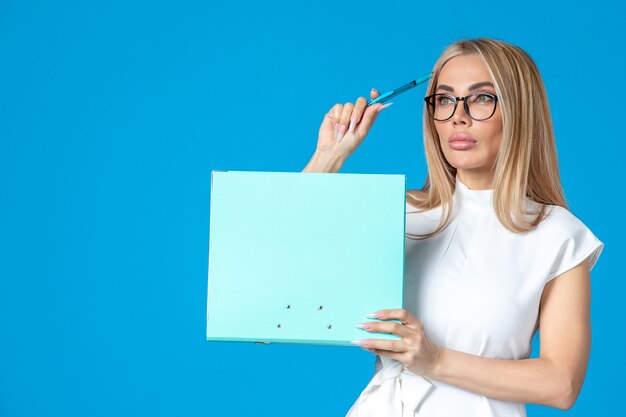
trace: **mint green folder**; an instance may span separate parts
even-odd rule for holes
[[[402,308],[403,294],[405,227],[405,175],[394,174],[293,173],[287,172],[211,171],[211,181],[208,274],[207,341],[269,342],[356,346],[349,341],[369,338],[400,340],[398,336],[388,333],[372,333],[356,328],[356,324],[377,320],[365,316],[378,310]]]

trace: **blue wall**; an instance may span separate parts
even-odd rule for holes
[[[447,44],[462,37],[496,37],[521,46],[534,57],[544,77],[553,114],[564,187],[571,210],[607,245],[593,273],[593,343],[587,378],[571,416],[616,415],[624,388],[624,318],[623,215],[624,95],[624,5],[599,1],[582,6],[526,2],[506,7],[504,2],[471,3],[456,1],[421,5],[417,2],[277,2],[232,1],[221,4],[197,1],[0,1],[0,399],[0,416],[100,416],[343,415],[368,381],[373,369],[373,355],[358,348],[205,342],[205,324],[210,170],[300,171],[312,155],[323,115],[334,103],[352,101],[375,87],[384,92],[426,73]],[[421,87],[396,99],[394,106],[382,113],[365,142],[344,166],[342,172],[407,174],[410,189],[422,186],[426,171],[421,140]],[[562,411],[529,405],[530,416],[560,415]]]

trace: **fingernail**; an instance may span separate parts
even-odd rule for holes
[[[356,116],[353,116],[351,119],[349,128],[349,132],[352,133],[354,131],[354,127],[356,122]]]
[[[368,327],[367,325],[361,324],[356,324],[355,327],[362,329],[367,329]]]
[[[366,317],[371,318],[379,318],[381,317],[380,313],[376,312],[378,313],[372,313],[367,315]]]
[[[354,340],[356,341],[351,341],[351,343],[357,345],[361,345],[361,341],[359,340]]]
[[[378,108],[377,112],[379,112],[388,107],[392,105],[393,103],[394,102],[390,102]]]
[[[345,133],[346,128],[344,124],[340,125],[338,132],[338,141],[340,142],[342,139]]]
[[[376,92],[378,91],[374,88],[373,88],[370,90]]]

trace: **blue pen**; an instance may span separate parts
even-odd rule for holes
[[[432,77],[432,73],[415,80],[394,90],[392,90],[381,95],[375,99],[370,101],[367,105],[368,108],[371,104],[379,103],[385,103],[394,97],[400,94],[413,88],[418,85],[423,83],[427,81]]]

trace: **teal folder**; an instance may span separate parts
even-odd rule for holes
[[[406,176],[398,174],[364,174],[231,171],[211,171],[207,322],[207,341],[267,342],[354,346],[349,341],[370,338],[400,340],[398,336],[388,333],[372,333],[356,328],[356,324],[377,320],[365,316],[378,310],[402,308],[404,272],[405,216],[405,198]]]

